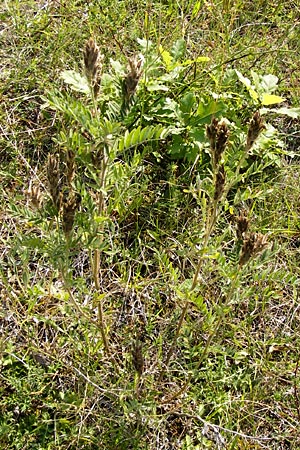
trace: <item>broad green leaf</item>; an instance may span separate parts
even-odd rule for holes
[[[110,64],[115,73],[119,76],[123,77],[125,74],[125,69],[123,65],[118,61],[111,58],[110,59]]]
[[[191,296],[191,301],[199,310],[203,310],[204,301],[204,297],[201,295],[194,295],[196,296]]]
[[[156,82],[149,82],[151,83],[147,84],[147,89],[149,92],[160,91],[165,91],[165,92],[169,91],[169,88],[167,86],[160,84]]]
[[[182,112],[185,113],[191,113],[193,107],[196,101],[196,100],[195,96],[193,92],[189,92],[183,96],[180,100],[180,107]]]
[[[251,87],[251,83],[249,79],[243,76],[242,73],[237,70],[235,70],[236,74],[237,74],[238,78],[247,88]]]
[[[256,91],[261,93],[265,91],[261,89],[261,79],[260,75],[253,71],[251,71],[252,81],[254,86],[256,90]]]
[[[173,56],[174,61],[178,61],[180,59],[184,57],[186,50],[186,43],[184,39],[178,39],[174,44],[172,47],[171,52],[172,58]]]
[[[261,100],[262,105],[264,105],[264,106],[276,104],[285,101],[285,98],[275,95],[266,93],[262,95]]]
[[[152,111],[155,113],[155,117],[160,119],[162,118],[166,118],[178,120],[181,122],[182,116],[181,118],[182,113],[181,113],[179,104],[173,100],[167,97],[163,99],[162,98],[161,104],[156,108]],[[148,118],[151,119],[151,117]]]
[[[200,119],[203,119],[209,118],[213,115],[215,115],[225,110],[226,108],[225,104],[223,102],[219,102],[215,100],[211,100],[208,104],[199,103],[198,109],[197,112],[197,116],[196,118],[198,122],[200,117]]]
[[[141,47],[143,51],[144,52],[145,52],[151,48],[152,46],[152,41],[144,39],[137,38],[137,41],[138,43]]]
[[[173,135],[172,139],[172,143],[169,147],[169,152],[172,158],[176,160],[177,159],[179,159],[184,158],[184,157],[186,153],[186,145],[182,136],[178,135]]]
[[[189,133],[190,138],[193,143],[199,147],[197,148],[202,148],[202,147],[207,141],[205,130],[205,128],[203,127],[194,127],[196,128],[192,128]]]
[[[82,76],[77,72],[73,70],[66,70],[61,73],[61,77],[67,85],[68,84],[74,90],[78,92],[82,92],[86,94],[90,94],[90,89],[89,84],[87,78]]]
[[[278,88],[278,77],[274,75],[270,74],[260,77],[260,85],[264,93],[270,93],[272,92]]]

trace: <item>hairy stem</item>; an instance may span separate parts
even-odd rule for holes
[[[105,147],[103,158],[101,162],[100,172],[99,177],[99,194],[98,199],[97,212],[100,217],[104,214],[105,210],[105,191],[106,173],[107,169],[108,161],[107,149]],[[91,260],[92,272],[96,291],[99,293],[101,292],[101,287],[99,275],[100,271],[101,259],[100,249],[98,247],[94,252],[92,262]],[[108,355],[110,353],[109,348],[109,344],[105,328],[104,314],[103,311],[102,300],[98,298],[98,304],[97,308],[98,320],[100,331],[105,351]],[[102,220],[98,227],[97,232],[101,235],[100,240],[102,241],[104,229],[104,223]]]
[[[161,371],[158,381],[160,382],[162,379],[169,364],[171,358],[175,350],[180,333],[184,320],[188,311],[189,304],[189,300],[186,300],[182,308],[181,314],[178,323],[174,338],[167,354],[166,359],[164,363],[164,367]],[[205,250],[207,246],[209,238],[216,223],[217,215],[218,201],[213,200],[208,217],[207,217],[205,234],[203,244],[203,249]],[[192,293],[195,289],[198,283],[198,279],[199,275],[203,262],[203,257],[201,256],[199,260],[195,270],[191,287],[189,293]]]

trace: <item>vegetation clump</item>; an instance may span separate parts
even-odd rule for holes
[[[0,447],[10,449],[234,449],[263,448],[296,450],[300,445],[298,265],[299,160],[292,138],[298,139],[294,129],[299,120],[299,68],[294,64],[299,34],[293,25],[298,8],[259,1],[255,11],[251,2],[136,2],[74,2],[26,2],[7,1],[3,15],[2,88],[1,166],[2,186],[1,202],[0,331]]]

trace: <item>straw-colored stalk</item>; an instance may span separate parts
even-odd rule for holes
[[[60,163],[59,159],[57,155],[49,155],[47,165],[47,176],[50,194],[52,199],[53,204],[56,208],[59,213],[61,206],[61,187],[62,189],[61,182]]]
[[[96,152],[100,157],[94,163],[95,168],[98,172],[98,177],[99,181],[98,190],[96,197],[97,207],[97,211],[99,218],[105,214],[106,204],[105,194],[106,180],[106,175],[108,163],[108,148],[101,148]],[[91,260],[92,272],[93,277],[96,291],[100,293],[101,291],[100,275],[101,257],[101,253],[98,247],[94,252]],[[99,326],[102,338],[105,351],[108,355],[110,353],[109,344],[105,328],[104,314],[103,310],[102,301],[99,297],[98,304],[98,318]],[[103,237],[104,229],[104,222],[101,222],[98,226],[98,234]]]
[[[66,181],[70,187],[74,179],[75,175],[76,166],[75,165],[75,152],[69,149],[66,154]]]
[[[95,101],[99,93],[101,81],[102,69],[103,68],[102,64],[104,57],[100,52],[99,48],[96,42],[93,38],[90,38],[85,47],[84,52],[84,63],[86,76],[91,87],[92,95],[94,102],[95,114],[97,114],[97,106]],[[92,148],[91,153],[92,161],[95,169],[98,174],[98,191],[96,196],[97,208],[97,213],[100,218],[104,215],[106,206],[105,197],[106,176],[108,160],[108,153],[107,148]],[[96,292],[101,293],[100,271],[101,259],[100,249],[98,247],[91,255],[91,266]],[[99,295],[98,304],[98,321],[104,347],[106,353],[109,354],[109,344],[105,329],[104,316],[101,295]],[[98,226],[97,233],[98,235],[102,236],[104,231],[104,224],[102,221]]]

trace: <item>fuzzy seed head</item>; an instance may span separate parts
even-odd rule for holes
[[[132,97],[135,92],[136,89],[140,78],[143,72],[142,66],[143,64],[143,59],[139,58],[136,56],[128,60],[129,70],[124,80],[124,94],[127,101]]]
[[[73,227],[76,210],[78,209],[81,202],[81,197],[80,195],[73,192],[70,192],[68,197],[67,198],[67,194],[63,200],[63,205],[62,226],[63,230],[66,235],[68,235],[71,231]]]
[[[210,149],[212,157],[213,166],[214,170],[220,162],[222,155],[225,150],[227,143],[229,135],[229,130],[225,122],[218,122],[217,118],[212,118],[210,125],[207,125],[206,129],[206,133],[210,143]]]
[[[144,371],[144,359],[142,351],[142,344],[138,341],[133,345],[132,352],[132,359],[134,367],[138,374],[141,375]]]
[[[99,48],[94,39],[90,38],[85,47],[84,52],[84,63],[86,76],[90,84],[93,91],[94,97],[96,98],[98,94],[100,89],[102,69],[102,64],[104,57],[100,52]]]
[[[43,200],[43,196],[41,192],[40,187],[39,185],[30,185],[30,186],[27,192],[29,199],[31,203],[34,208],[38,209],[41,207]]]
[[[242,211],[236,219],[237,231],[236,229],[237,237],[238,239],[242,239],[247,231],[249,226],[249,219],[246,214],[246,211]]]
[[[250,259],[250,258],[254,257],[263,251],[267,246],[268,245],[267,236],[260,233],[250,233],[249,235],[244,238],[243,245],[239,262],[239,265],[242,266],[246,264]]]
[[[246,148],[248,152],[255,142],[262,131],[266,128],[260,115],[259,111],[258,111],[256,112],[255,112],[250,122],[248,130],[247,137]]]

